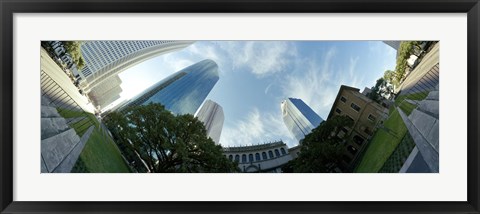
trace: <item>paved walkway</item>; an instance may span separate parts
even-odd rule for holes
[[[423,158],[423,157],[420,153],[417,147],[415,146],[413,150],[410,154],[402,167],[399,172],[400,173],[427,173],[431,172],[430,169]]]
[[[432,49],[425,56],[422,60],[416,67],[407,77],[397,89],[396,92],[403,91],[407,90],[411,88],[421,80],[424,75],[432,69],[435,65],[439,64],[439,43],[436,43]],[[437,83],[431,83],[434,85],[438,85],[438,81]]]
[[[55,107],[49,105],[51,103],[48,98],[42,96],[41,115],[41,173],[67,173],[71,171],[90,136],[93,131],[94,127],[93,125],[90,126],[80,139],[77,134],[76,130],[68,125],[67,119],[63,118],[57,111]]]
[[[430,170],[432,172],[439,172],[439,116],[438,111],[439,107],[438,96],[438,91],[431,91],[425,100],[420,101],[420,105],[407,116],[398,106],[397,109],[415,143],[419,153]],[[415,149],[405,163],[406,166],[402,167],[401,171],[405,172],[412,168],[414,160],[419,159],[415,153]]]
[[[85,145],[94,129],[94,126],[90,126],[89,128],[81,138],[80,140],[57,167],[52,171],[55,173],[67,173],[71,172]]]

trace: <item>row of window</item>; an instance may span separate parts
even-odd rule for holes
[[[359,106],[352,102],[350,106],[352,109],[358,112],[362,109]],[[375,121],[376,119],[376,117],[370,114],[369,113],[368,119],[372,121]],[[347,99],[346,98],[342,96],[340,99],[343,103],[346,103]],[[341,110],[337,108],[336,109],[335,111],[340,114],[341,112]]]
[[[373,122],[377,119],[376,118],[374,115],[370,114],[369,113],[368,118],[369,120]],[[336,113],[341,114],[342,112],[342,110],[338,108],[336,108],[335,111]],[[347,115],[349,118],[353,120],[353,118],[351,118],[351,117]]]
[[[245,154],[242,155],[242,159],[241,162],[240,161],[240,155],[235,155],[235,160],[233,155],[228,155],[229,160],[233,161],[234,160],[237,162],[241,163],[248,163],[256,161],[260,161],[263,160],[272,159],[276,157],[280,157],[282,155],[286,155],[286,152],[284,148],[280,148],[280,151],[277,149],[274,150],[275,154],[270,150],[268,152],[268,158],[267,157],[267,152],[262,152],[260,157],[260,153],[255,153],[255,160],[253,154],[248,154],[248,162],[247,159],[247,155]]]
[[[120,58],[137,51],[155,45],[166,43],[166,41],[99,41],[97,42],[92,42],[85,44],[82,48],[82,52],[90,66],[92,66],[94,70],[98,70],[110,63]]]
[[[130,66],[134,63],[143,59],[145,59],[163,52],[163,49],[157,49],[153,51],[150,51],[146,49],[142,49],[142,50],[137,51],[134,53],[124,57],[123,56],[119,59],[114,62],[110,63],[107,67],[102,68],[103,71],[108,71],[108,73],[102,72],[96,72],[92,75],[95,79],[95,81],[90,83],[91,85],[95,85],[99,82],[103,81],[104,79],[109,77],[112,74],[114,74],[122,70],[126,67]],[[168,42],[162,42],[158,42],[154,44],[164,44]],[[167,44],[163,47],[167,47],[172,46]],[[100,76],[103,75],[103,77],[101,78],[96,78]],[[136,57],[140,57],[141,55],[141,59]],[[98,71],[100,70],[95,70]]]
[[[359,107],[359,106],[352,102],[350,106],[352,109],[358,112],[362,109]],[[344,103],[346,103],[347,99],[345,97],[341,96],[340,100]],[[338,113],[340,113],[339,111]]]
[[[120,69],[120,70],[124,67],[128,66],[132,63],[132,59],[142,54],[143,54],[143,50],[141,50],[134,52],[134,53],[124,57],[123,54],[120,59],[116,59],[116,61],[112,62],[109,61],[108,64],[102,65],[100,66],[102,67],[96,67],[96,69],[94,73],[93,72],[93,77],[95,81],[89,84],[94,85],[102,81],[106,78],[110,77],[109,73],[110,74],[114,73]],[[119,68],[113,69],[115,67],[119,65],[120,64],[124,64]],[[108,75],[107,73],[106,75],[105,71],[109,71]],[[102,79],[98,77],[103,76]],[[99,72],[101,70],[104,72]],[[127,62],[129,63],[124,63]]]

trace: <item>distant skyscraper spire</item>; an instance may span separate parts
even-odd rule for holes
[[[196,115],[196,116],[200,121],[204,123],[207,133],[207,134],[218,146],[220,138],[220,137],[222,130],[224,121],[224,117],[223,108],[217,103],[210,100],[206,100]]]
[[[283,120],[286,126],[290,132],[294,135],[297,140],[301,140],[322,122],[324,120],[317,114],[307,105],[300,99],[288,98],[282,101],[281,106]]]

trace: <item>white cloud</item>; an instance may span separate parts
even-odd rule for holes
[[[282,72],[287,70],[288,66],[297,55],[297,51],[295,46],[288,42],[282,41],[201,41],[193,44],[186,48],[185,51],[169,54],[164,57],[164,61],[167,66],[180,69],[189,65],[187,63],[193,64],[195,61],[182,60],[187,54],[189,59],[193,59],[199,61],[205,59],[209,59],[213,60],[218,64],[220,73],[225,72],[234,72],[238,70],[244,70],[255,74],[258,78],[262,78],[278,72]]]
[[[354,87],[356,87],[362,90],[364,88],[360,88],[362,83],[363,83],[364,78],[365,77],[358,73],[356,69],[359,58],[358,55],[357,57],[349,59],[348,70],[349,71],[343,72],[339,72],[340,75],[338,77],[338,83],[341,85],[346,85]]]
[[[355,68],[357,64],[359,58],[358,56],[354,58],[350,58],[349,71],[350,76],[352,77],[356,76],[354,75],[355,69]]]
[[[271,83],[268,85],[267,86],[265,89],[264,93],[267,94],[270,89],[273,85],[273,83]]]
[[[190,55],[195,57],[196,58],[206,59],[210,59],[214,61],[218,64],[222,64],[224,63],[223,58],[221,52],[216,44],[216,42],[206,43],[197,43],[199,42],[192,44],[187,50]]]
[[[203,43],[196,43],[188,49],[193,55],[197,55],[212,59],[218,63],[221,70],[226,71],[246,70],[251,72],[260,78],[279,72],[285,71],[292,58],[296,55],[296,50],[294,46],[287,42],[273,41],[219,41],[221,42]]]
[[[261,42],[257,42],[249,41],[251,42],[246,42],[243,54],[241,54],[242,58],[237,62],[242,63],[240,66],[248,66],[251,70],[251,72],[255,74],[259,77],[261,77],[278,72],[280,72],[284,70],[290,61],[290,59],[295,53],[292,48],[285,42],[266,42],[268,41]]]
[[[257,108],[253,108],[244,119],[233,123],[233,126],[224,126],[221,136],[220,143],[227,146],[242,146],[256,144],[261,144],[281,140],[291,147],[298,144],[290,135],[283,122],[280,110],[276,113],[268,112],[260,112]]]
[[[197,63],[190,60],[184,58],[177,55],[169,54],[171,55],[166,55],[166,56],[162,58],[164,63],[165,66],[166,64],[166,67],[161,68],[157,68],[158,70],[163,69],[161,70],[166,70],[171,71],[168,73],[173,73],[189,66],[195,63]]]
[[[332,62],[337,61],[337,49],[334,47],[330,47],[324,54],[319,57],[315,56],[307,59],[299,59],[295,64],[295,70],[301,70],[305,72],[293,72],[285,77],[285,80],[282,87],[284,96],[289,97],[300,98],[324,119],[327,117],[331,107],[341,85],[346,85],[355,87],[359,87],[363,81],[363,77],[360,77],[356,70],[359,59],[359,57],[350,58],[349,63],[344,65],[333,64]],[[297,73],[302,73],[302,75],[298,75]]]
[[[305,70],[304,72],[293,72],[286,77],[283,86],[283,92],[284,96],[289,97],[300,98],[316,112],[325,117],[325,110],[331,102],[332,93],[336,95],[335,91],[331,90],[332,78],[335,74],[332,68],[331,62],[335,56],[336,52],[336,48],[330,48],[322,57],[314,57],[306,59],[299,59],[296,63],[295,70]],[[301,75],[297,74],[301,73]]]

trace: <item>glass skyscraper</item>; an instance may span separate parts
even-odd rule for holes
[[[159,103],[165,106],[165,108],[176,114],[190,114],[194,115],[195,113],[213,88],[216,83],[219,79],[218,66],[213,60],[204,60],[183,69],[171,75],[149,88],[139,95],[134,98],[124,106],[121,109],[131,106],[145,105],[151,103]]]
[[[215,102],[207,99],[198,112],[196,116],[205,126],[207,133],[207,134],[217,145],[219,144],[220,136],[222,131],[224,120],[224,114],[223,109],[219,104]]]
[[[86,64],[80,73],[81,80],[79,85],[89,96],[95,106],[101,109],[119,98],[121,90],[118,74],[123,71],[137,64],[156,56],[184,48],[193,43],[190,41],[84,41],[81,46],[81,52]],[[116,95],[113,91],[118,92]]]
[[[281,106],[283,120],[286,126],[290,132],[294,135],[297,140],[301,140],[322,122],[324,120],[317,114],[307,105],[300,99],[292,98],[288,98],[282,101]]]

